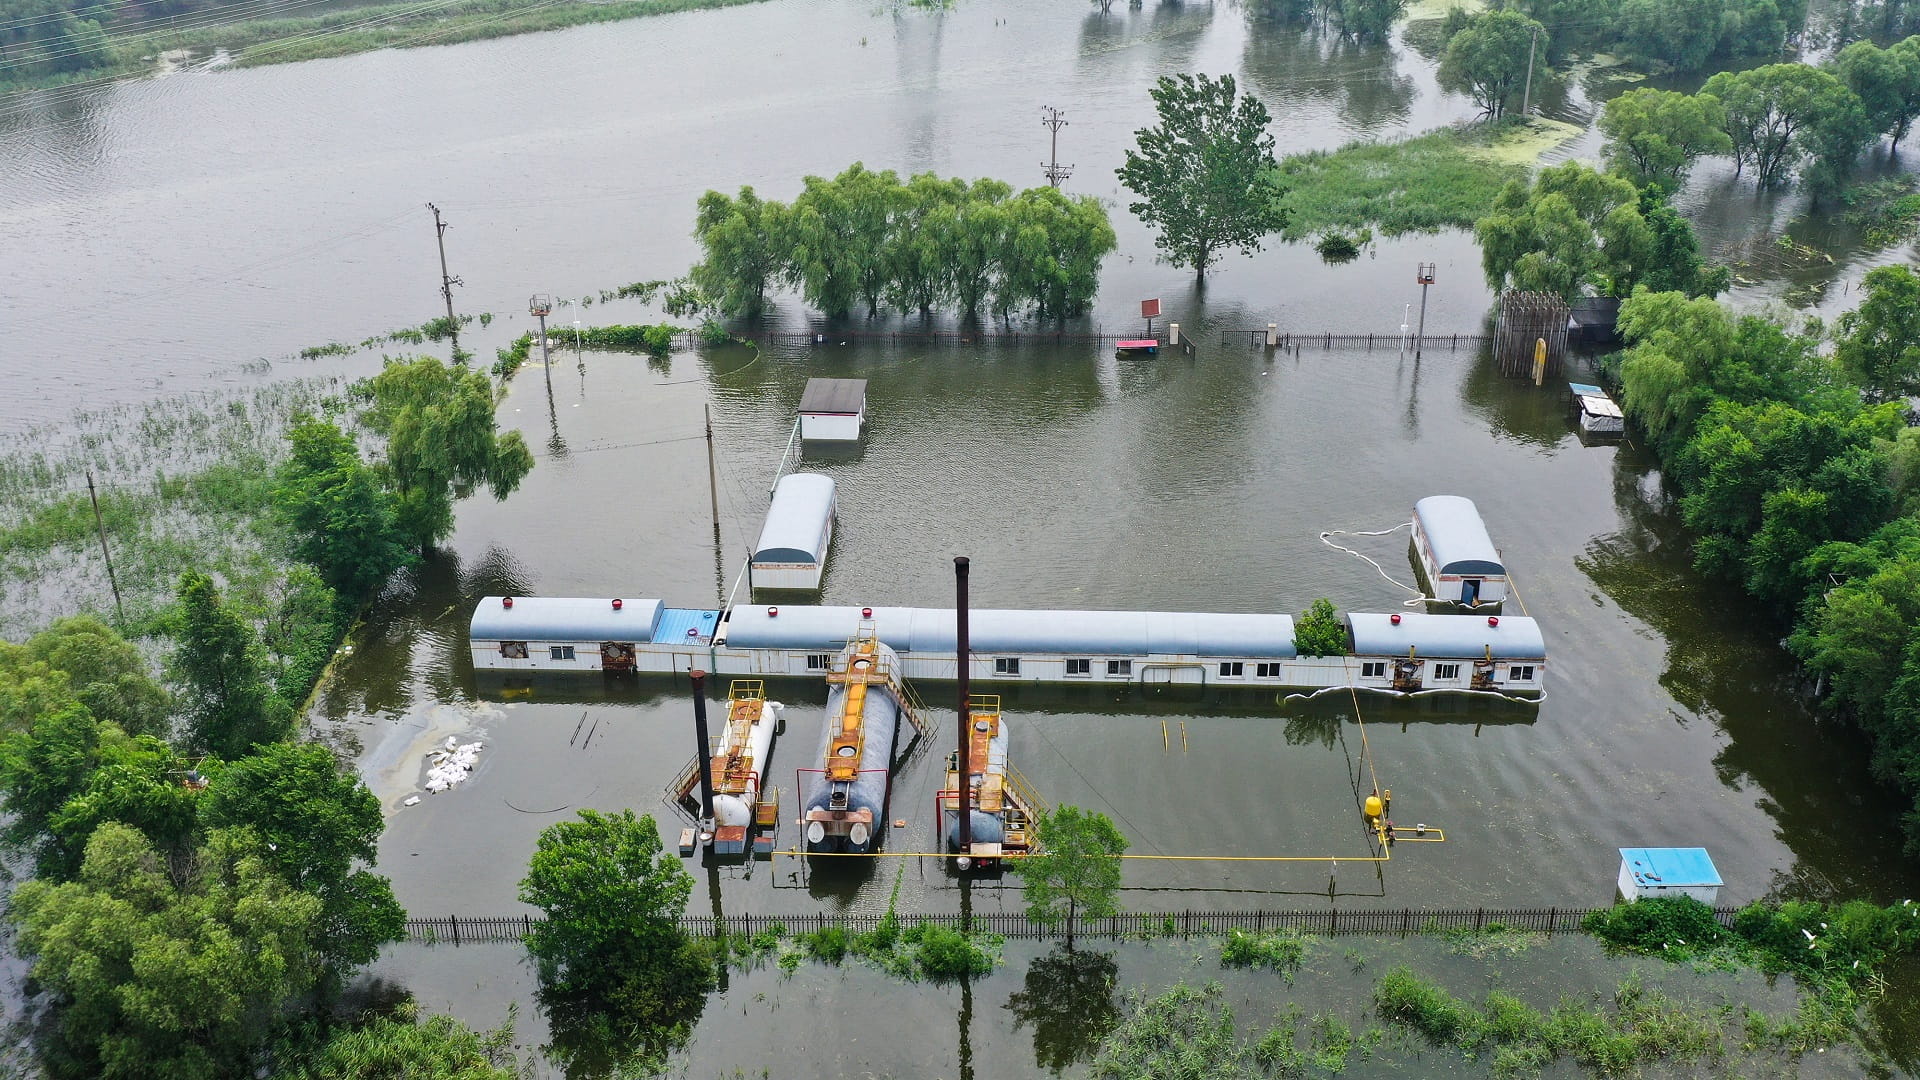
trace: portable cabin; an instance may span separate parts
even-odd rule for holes
[[[478,602],[469,626],[469,649],[476,670],[679,671],[688,669],[709,648],[719,621],[719,610],[667,608],[659,600],[645,599],[488,596]]]
[[[751,562],[752,585],[757,589],[819,590],[833,531],[837,507],[835,482],[829,477],[813,473],[793,473],[782,478],[777,484]]]
[[[1504,601],[1508,591],[1507,573],[1473,501],[1463,496],[1440,495],[1423,498],[1415,504],[1411,540],[1431,598],[1472,608]]]
[[[1643,897],[1650,898],[1687,896],[1713,906],[1723,882],[1705,848],[1622,848],[1618,884],[1620,895],[1630,902]]]
[[[866,379],[809,378],[798,407],[802,441],[857,441],[861,436],[866,414]]]
[[[1619,435],[1624,433],[1624,419],[1622,411],[1616,403],[1603,395],[1584,395],[1579,400],[1579,425],[1582,432],[1588,435]]]
[[[1406,691],[1442,689],[1495,691],[1506,693],[1537,693],[1542,691],[1546,654],[1543,635],[1536,621],[1528,617],[1449,615],[1406,612],[1388,614],[1355,612],[1348,615],[1356,685]]]

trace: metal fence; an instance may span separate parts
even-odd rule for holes
[[[1075,938],[1116,940],[1218,935],[1234,929],[1254,931],[1288,930],[1313,934],[1405,935],[1457,931],[1478,932],[1496,928],[1546,934],[1580,932],[1583,920],[1600,908],[1361,909],[1140,912],[1076,923]],[[680,922],[694,936],[715,936],[721,932],[751,935],[771,930],[786,934],[812,933],[835,925],[856,934],[874,931],[885,915],[816,913],[791,915],[688,916]],[[520,941],[544,916],[527,914],[518,916],[409,918],[406,941],[461,944]],[[1036,923],[1021,912],[985,912],[971,915],[970,928],[1014,939],[1049,939],[1065,936],[1065,926]],[[900,915],[901,928],[928,925],[959,929],[964,925],[961,913]],[[1713,914],[1722,925],[1731,926],[1737,907],[1718,907]]]
[[[819,330],[803,332],[779,331],[759,335],[761,340],[774,343],[835,345],[869,342],[954,344],[1102,344],[1140,336],[1140,332],[1107,332],[1097,329],[1090,331],[978,330]],[[1416,335],[1406,332],[1346,333],[1281,330],[1278,334],[1279,348],[1290,349],[1298,347],[1393,349],[1416,347]],[[1491,337],[1483,333],[1431,333],[1418,337],[1418,346],[1427,349],[1476,348]],[[1252,347],[1264,346],[1264,328],[1220,331],[1221,343],[1245,341]],[[1183,344],[1191,341],[1191,332],[1182,333]]]

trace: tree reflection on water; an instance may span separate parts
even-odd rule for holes
[[[1005,1007],[1014,1014],[1015,1029],[1032,1024],[1036,1063],[1056,1074],[1068,1067],[1090,1057],[1119,1021],[1115,993],[1117,966],[1111,953],[1077,951],[1063,946],[1034,961],[1027,971],[1023,990],[1012,993]]]

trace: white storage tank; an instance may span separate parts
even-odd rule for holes
[[[1705,848],[1622,848],[1618,885],[1620,894],[1629,901],[1645,898],[1688,896],[1709,905],[1715,905],[1722,880]]]
[[[817,591],[821,586],[824,567],[831,542],[837,506],[836,484],[830,477],[813,473],[793,473],[782,478],[776,486],[759,539],[750,562],[753,588]]]

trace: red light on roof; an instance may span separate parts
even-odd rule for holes
[[[1401,622],[1401,615],[1398,613],[1392,613],[1390,616],[1390,621],[1392,625],[1398,626]]]

